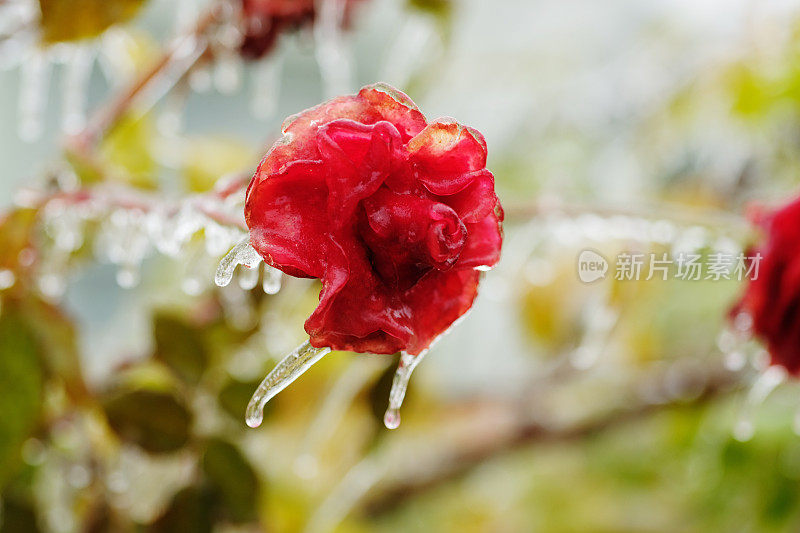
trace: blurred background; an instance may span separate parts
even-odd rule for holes
[[[0,517],[2,532],[585,531],[800,531],[800,448],[797,386],[765,371],[765,351],[726,323],[743,283],[733,280],[615,281],[581,284],[575,267],[579,251],[590,247],[610,258],[619,253],[741,252],[755,237],[742,215],[750,202],[777,203],[795,193],[800,167],[800,4],[787,0],[316,0],[0,0],[0,299]],[[244,407],[264,373],[305,338],[302,325],[317,303],[318,283],[278,277],[270,270],[239,271],[228,288],[213,286],[218,260],[241,238],[243,187],[288,115],[378,80],[407,91],[429,119],[448,115],[483,132],[507,219],[503,261],[484,278],[475,307],[465,321],[435,346],[413,375],[399,430],[385,430],[382,421],[397,357],[336,353],[326,358],[268,404],[261,428],[244,425]]]

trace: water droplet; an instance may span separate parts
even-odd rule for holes
[[[38,281],[38,286],[43,295],[51,299],[58,299],[63,295],[66,289],[66,283],[62,276],[54,273],[49,273],[41,276]]]
[[[746,364],[747,359],[743,351],[735,350],[725,354],[724,360],[723,364],[727,370],[734,372],[742,370]]]
[[[135,287],[141,282],[141,275],[138,266],[132,265],[125,265],[116,272],[116,280],[119,286],[125,289],[130,289]]]
[[[398,409],[388,408],[385,413],[383,420],[385,427],[389,429],[396,429],[400,426],[401,418]]]
[[[262,258],[254,248],[249,244],[249,235],[237,244],[223,257],[218,266],[215,276],[215,284],[221,287],[227,286],[230,282],[236,267],[240,264],[253,268],[261,262]]]
[[[8,269],[0,269],[0,290],[11,288],[15,284],[16,278],[14,272]]]
[[[306,341],[283,359],[263,380],[249,402],[246,415],[246,424],[254,429],[261,424],[263,417],[263,409],[267,402],[295,380],[323,357],[331,351],[328,347],[317,348],[311,345],[310,341]]]
[[[182,280],[181,287],[184,293],[191,296],[196,296],[202,293],[202,282],[195,277],[187,277]]]

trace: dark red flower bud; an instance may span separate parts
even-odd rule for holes
[[[784,366],[792,375],[800,375],[800,197],[776,212],[768,213],[760,209],[755,214],[754,221],[763,228],[766,234],[766,241],[747,254],[752,256],[758,253],[762,256],[758,269],[758,276],[750,281],[744,296],[735,309],[735,313],[745,311],[752,317],[752,332],[766,343],[771,357],[771,364]]]
[[[285,32],[296,30],[313,23],[316,17],[315,6],[315,0],[242,0],[242,15],[244,19],[244,37],[240,49],[241,55],[248,59],[257,59],[269,53],[275,45],[279,36]],[[347,28],[352,15],[353,5],[362,0],[341,0],[345,2],[342,24]]]
[[[486,145],[481,133],[450,120],[428,122],[408,96],[383,83],[363,88],[357,95],[339,97],[286,120],[282,137],[264,157],[248,189],[245,210],[251,243],[267,263],[291,275],[322,279],[323,286],[318,307],[304,325],[314,346],[359,352],[392,353],[402,350],[417,355],[473,305],[481,270],[497,263],[501,249],[503,211],[494,192],[494,177],[486,168]]]

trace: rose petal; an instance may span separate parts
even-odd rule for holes
[[[381,121],[371,125],[366,125],[347,119],[330,122],[318,130],[318,146],[321,156],[325,159],[326,178],[329,193],[328,207],[332,222],[338,225],[352,223],[353,214],[358,202],[373,194],[392,171],[397,167],[402,155],[400,151],[402,145],[399,132],[390,122]]]
[[[471,307],[476,296],[479,277],[479,273],[472,270],[452,270],[444,272],[432,270],[402,297],[413,311],[411,319],[414,336],[405,349],[409,353],[416,355],[429,347],[431,343],[442,334]]]
[[[245,203],[246,222],[250,230],[250,242],[267,263],[291,275],[305,277],[322,277],[325,271],[324,254],[329,245],[327,206],[327,191],[324,181],[319,177],[323,167],[319,162],[307,161],[298,161],[285,166],[280,173],[266,174],[259,169],[249,187]]]
[[[497,203],[496,210],[479,222],[466,224],[468,237],[456,267],[463,268],[492,267],[499,261],[503,235],[502,227],[503,213],[502,208]]]
[[[433,193],[439,195],[452,195],[470,185],[475,177],[468,174],[485,168],[487,154],[485,141],[477,131],[446,119],[439,119],[429,125],[408,143],[410,159],[417,169],[418,179]]]
[[[472,181],[463,189],[457,193],[449,196],[442,196],[440,200],[454,209],[465,223],[474,223],[483,219],[493,212],[498,203],[497,197],[494,191],[494,176],[486,169],[467,174],[472,176]]]
[[[394,353],[407,344],[413,333],[409,320],[410,309],[389,293],[375,275],[363,250],[351,245],[342,249],[341,255],[348,268],[335,267],[330,269],[323,280],[324,288],[320,296],[320,304],[304,325],[314,346],[331,346],[338,350],[380,353]]]
[[[363,202],[365,223],[359,226],[361,236],[371,253],[371,262],[385,283],[396,289],[405,289],[413,285],[431,268],[442,270],[449,269],[458,259],[467,237],[467,229],[453,210],[444,204],[422,197],[394,193],[387,188],[383,188]]]
[[[403,137],[403,141],[407,142],[426,127],[427,121],[414,102],[404,93],[385,83],[376,83],[365,87],[360,90],[358,95],[369,103],[374,111],[384,120],[388,121],[395,125]]]

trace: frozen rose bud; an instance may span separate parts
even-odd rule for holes
[[[774,212],[767,212],[762,209],[751,211],[750,216],[765,232],[765,241],[750,252],[747,256],[761,255],[757,278],[751,280],[742,299],[734,310],[734,316],[744,311],[750,315],[752,322],[752,332],[766,344],[771,357],[771,364],[783,366],[793,375],[800,375],[800,197],[784,207]]]
[[[296,30],[300,28],[314,23],[316,14],[315,9],[315,0],[242,0],[242,13],[244,20],[244,38],[240,48],[242,56],[249,59],[258,59],[268,54],[274,47],[278,38],[282,33]],[[346,2],[343,23],[346,27],[349,23],[354,5],[364,0],[342,0]]]
[[[245,209],[251,244],[267,263],[290,275],[322,279],[323,286],[318,307],[304,325],[313,346],[359,352],[392,353],[402,350],[417,355],[471,307],[477,292],[480,270],[496,264],[501,249],[503,212],[494,191],[494,177],[486,168],[486,144],[481,134],[450,119],[428,122],[408,96],[384,83],[364,87],[358,94],[336,98],[292,117],[283,124],[284,137],[273,146],[261,162],[248,188]]]

